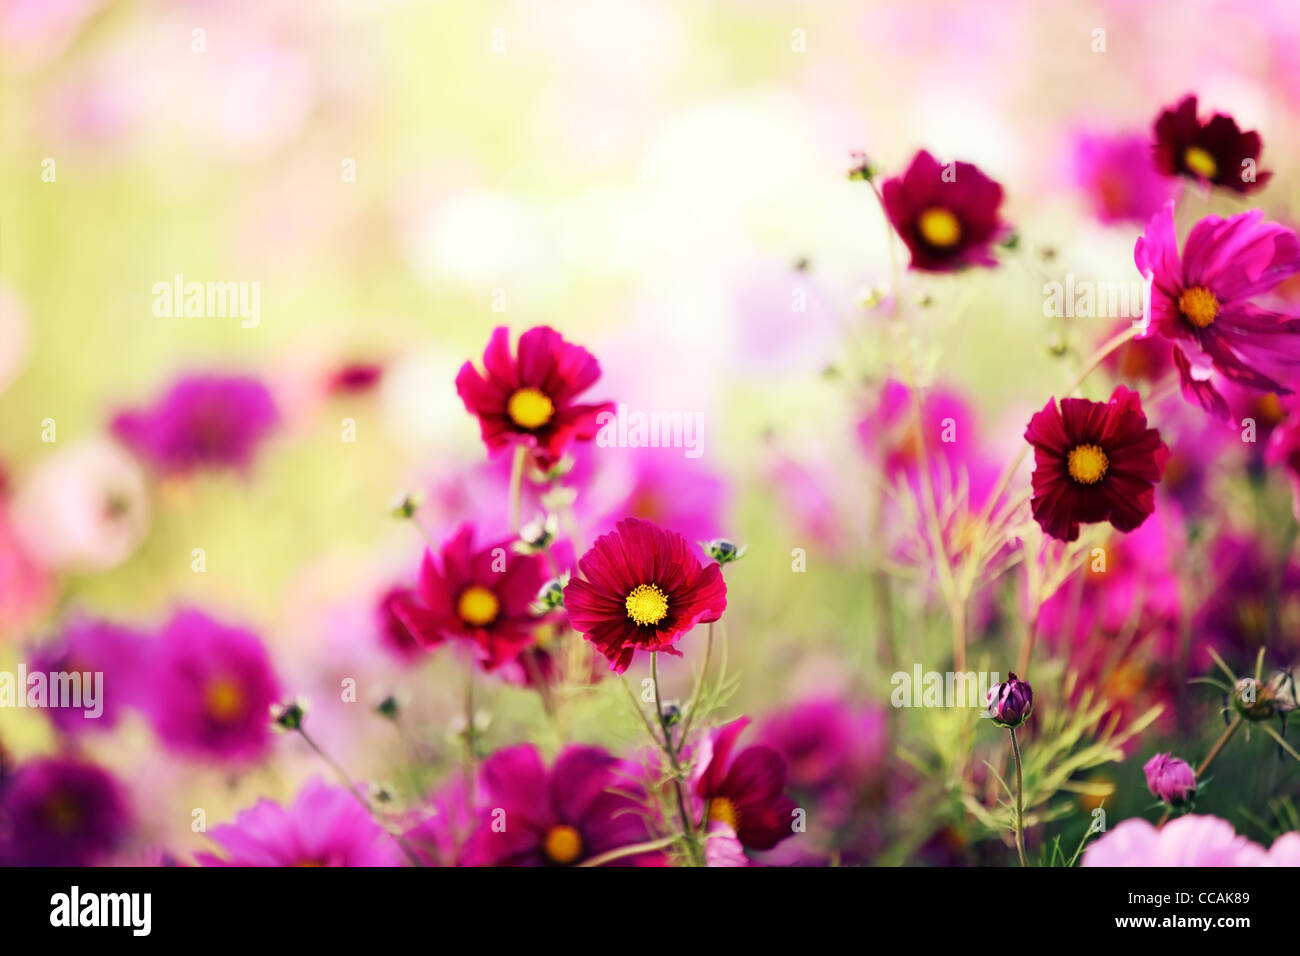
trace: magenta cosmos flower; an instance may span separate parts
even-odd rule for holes
[[[111,424],[114,434],[162,474],[187,474],[200,469],[248,469],[258,448],[280,419],[270,392],[257,379],[243,376],[197,375],[180,379],[150,408],[119,413]]]
[[[1137,134],[1085,134],[1076,137],[1074,155],[1074,174],[1076,183],[1099,221],[1107,224],[1131,222],[1142,224],[1167,201],[1173,198],[1176,181],[1156,171],[1151,161],[1151,145],[1148,136]]]
[[[479,419],[481,436],[492,455],[509,446],[521,444],[530,449],[538,466],[545,471],[555,464],[572,441],[593,439],[598,432],[597,415],[613,408],[612,403],[580,404],[574,400],[600,377],[600,364],[585,348],[566,342],[557,331],[545,326],[528,330],[519,338],[517,355],[511,355],[508,328],[495,328],[483,357],[485,375],[480,373],[470,361],[465,363],[456,377],[456,388],[467,409]]]
[[[682,656],[672,645],[698,624],[717,621],[726,609],[726,587],[718,564],[711,562],[705,565],[685,537],[640,519],[629,518],[619,522],[614,531],[601,536],[579,562],[580,577],[575,577],[564,590],[564,602],[572,627],[594,644],[619,673],[625,672],[637,650],[660,651]]]
[[[1108,521],[1121,531],[1130,531],[1141,525],[1154,509],[1154,484],[1159,481],[1169,452],[1156,429],[1149,428],[1137,393],[1118,385],[1108,403],[1073,398],[1052,400],[1029,421],[1025,437],[1035,450],[1032,513],[1046,533],[1063,541],[1077,540],[1081,523]]]
[[[197,610],[185,609],[174,615],[159,637],[151,674],[150,700],[147,705],[156,733],[169,748],[193,756],[236,762],[255,760],[265,755],[271,742],[270,707],[279,698],[280,688],[263,643],[250,631],[223,625]]]
[[[384,867],[402,865],[400,847],[348,790],[326,785],[316,778],[304,787],[292,805],[286,808],[263,797],[252,807],[238,813],[233,823],[214,828],[208,836],[225,851],[225,856],[203,853],[196,854],[196,861],[206,866],[285,867]]]
[[[1230,116],[1216,112],[1207,123],[1197,117],[1197,96],[1188,94],[1177,105],[1162,112],[1155,122],[1155,167],[1164,175],[1189,177],[1197,182],[1221,186],[1239,193],[1248,193],[1263,187],[1273,174],[1256,169],[1262,145],[1258,132],[1242,132]]]
[[[46,710],[54,725],[63,733],[108,730],[116,726],[126,708],[140,703],[142,690],[141,675],[145,669],[148,639],[143,633],[102,620],[79,617],[68,624],[56,640],[39,648],[28,663],[28,672],[80,674],[83,690],[83,705],[78,707],[51,706]],[[96,682],[89,685],[89,694],[99,696],[92,707],[85,697],[88,682]]]
[[[129,811],[125,796],[114,778],[96,765],[60,758],[43,758],[20,766],[11,780],[4,781],[0,794],[0,864],[20,866],[80,866],[97,864],[122,844],[129,830]]]
[[[889,179],[882,184],[882,199],[889,219],[911,253],[911,268],[924,271],[945,272],[972,266],[993,266],[997,265],[991,246],[1009,232],[1009,227],[998,217],[1003,195],[1002,187],[970,163],[960,162],[942,165],[927,151],[918,152],[902,176]]]
[[[425,646],[435,646],[455,638],[474,641],[485,669],[492,670],[510,660],[531,643],[539,623],[531,607],[548,575],[545,557],[538,555],[519,555],[512,550],[512,540],[504,540],[475,551],[473,544],[474,528],[466,523],[443,547],[438,561],[426,550],[415,597],[401,593],[388,607]]]
[[[1300,368],[1300,318],[1280,314],[1256,305],[1251,300],[1269,291],[1285,279],[1300,272],[1300,240],[1291,229],[1265,220],[1258,209],[1229,217],[1207,216],[1193,227],[1180,258],[1171,203],[1153,216],[1135,247],[1136,268],[1151,282],[1151,306],[1141,336],[1159,335],[1172,341],[1184,397],[1226,419],[1228,406],[1210,378],[1213,371],[1238,386],[1286,395]]]
[[[1195,772],[1187,762],[1168,753],[1157,753],[1150,758],[1143,768],[1149,790],[1157,799],[1176,806],[1181,806],[1194,796],[1197,788],[1197,782]]]
[[[481,767],[481,818],[465,849],[464,864],[479,866],[572,866],[617,849],[650,841],[653,837],[646,823],[647,798],[636,778],[639,769],[595,747],[573,745],[561,752],[549,772],[535,746],[523,744],[497,751]],[[661,865],[666,860],[660,851],[623,856],[610,864],[621,866]]]
[[[786,794],[787,772],[785,761],[773,748],[761,744],[750,746],[733,758],[736,741],[750,723],[749,717],[742,717],[710,733],[701,745],[697,761],[698,771],[693,790],[703,805],[703,813],[711,823],[723,823],[732,830],[745,848],[755,850],[769,850],[794,832],[796,803]]]
[[[1275,429],[1270,440],[1266,460],[1269,464],[1278,465],[1284,468],[1293,490],[1293,506],[1295,514],[1300,521],[1300,400],[1293,399],[1290,403],[1291,410],[1281,425]]]
[[[1268,858],[1262,848],[1236,833],[1230,823],[1216,817],[1203,815],[1185,815],[1158,828],[1142,818],[1124,820],[1085,850],[1082,865],[1089,867],[1227,867],[1264,865]]]

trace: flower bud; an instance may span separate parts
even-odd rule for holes
[[[564,589],[568,584],[570,576],[567,570],[557,578],[550,579],[541,587],[531,608],[535,614],[541,615],[564,607]]]
[[[391,720],[395,720],[399,714],[400,708],[399,701],[395,695],[389,694],[376,706],[376,711],[379,715]]]
[[[277,731],[284,732],[297,731],[303,724],[307,710],[307,701],[301,697],[283,704],[272,704],[271,709],[271,716],[274,727]]]
[[[398,496],[391,505],[391,514],[397,519],[412,519],[422,504],[423,496],[417,493],[407,493]]]
[[[745,555],[746,547],[739,547],[734,543],[726,539],[719,538],[712,541],[700,543],[706,554],[720,565],[724,565],[738,560]]]
[[[541,553],[548,549],[558,536],[559,528],[559,518],[552,512],[544,517],[540,517],[523,526],[520,531],[519,538],[513,546],[516,553],[531,555]]]
[[[1182,806],[1194,796],[1197,789],[1197,782],[1195,772],[1187,762],[1168,753],[1156,753],[1143,767],[1149,789],[1153,796],[1173,806]]]
[[[1007,681],[996,685],[990,689],[988,699],[988,714],[1000,727],[1015,728],[1023,724],[1033,710],[1033,692],[1029,683],[1018,678],[1014,673],[1009,673]]]

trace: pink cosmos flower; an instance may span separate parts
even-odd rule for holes
[[[485,669],[493,670],[512,659],[532,642],[538,623],[531,606],[549,575],[544,556],[515,554],[510,538],[476,550],[473,545],[474,528],[466,523],[443,547],[438,561],[427,551],[422,564],[417,594],[402,593],[389,604],[389,609],[424,646],[434,646],[455,638],[474,642]]]
[[[1300,401],[1293,399],[1288,404],[1289,413],[1281,426],[1274,431],[1269,442],[1266,460],[1268,464],[1282,467],[1293,489],[1293,506],[1296,517],[1300,521]]]
[[[279,699],[280,687],[264,645],[252,632],[221,624],[200,611],[188,608],[175,613],[158,639],[150,674],[148,712],[156,732],[168,748],[191,756],[238,763],[260,759],[269,751],[271,742],[270,707]]]
[[[999,212],[1003,196],[1003,188],[972,164],[963,161],[943,166],[929,153],[923,150],[916,154],[908,168],[901,176],[886,180],[880,189],[888,218],[911,253],[910,268],[923,271],[946,272],[973,266],[997,266],[991,247],[1009,232],[1009,227],[1000,219]]]
[[[468,411],[478,417],[482,439],[493,456],[508,447],[520,444],[530,449],[539,468],[549,471],[572,441],[594,439],[599,429],[596,416],[613,408],[612,403],[578,404],[575,398],[594,384],[600,376],[600,364],[586,349],[568,342],[552,328],[541,326],[529,330],[520,337],[516,354],[511,354],[508,328],[495,328],[483,357],[485,375],[466,361],[456,378],[456,388]]]
[[[207,853],[196,853],[198,864],[206,866],[278,867],[385,867],[402,865],[401,849],[351,793],[341,787],[324,785],[319,779],[312,779],[288,808],[262,798],[252,807],[238,813],[233,823],[216,827],[207,835],[226,852],[224,856]]]
[[[88,705],[79,707],[49,707],[46,712],[58,730],[67,733],[108,730],[116,726],[127,707],[139,705],[141,698],[141,675],[145,668],[148,645],[146,636],[136,630],[93,618],[76,618],[66,625],[56,640],[39,648],[28,664],[28,672],[60,673],[79,673],[83,682],[83,705],[86,683],[97,673],[103,675],[102,682],[88,691],[92,694],[98,693],[99,716],[92,717]]]
[[[1259,846],[1236,834],[1231,824],[1217,817],[1202,815],[1186,815],[1173,820],[1158,829],[1145,819],[1133,818],[1123,821],[1087,848],[1081,865],[1092,867],[1227,867],[1264,865],[1267,857]]]
[[[465,850],[465,865],[488,866],[571,866],[620,848],[637,845],[654,839],[647,825],[648,802],[642,786],[635,782],[639,769],[595,747],[574,745],[559,753],[553,768],[548,771],[535,747],[527,743],[500,750],[485,761],[481,769],[481,819]],[[660,851],[652,851],[619,858],[610,865],[625,866],[662,865],[666,860]]]
[[[1141,338],[1158,335],[1170,341],[1185,398],[1226,419],[1229,408],[1214,381],[1214,375],[1248,388],[1287,395],[1300,367],[1300,319],[1257,306],[1253,300],[1300,271],[1300,238],[1289,228],[1263,220],[1263,212],[1254,210],[1229,217],[1207,216],[1193,227],[1180,257],[1174,222],[1172,202],[1154,215],[1135,245],[1135,262],[1142,275],[1152,283],[1150,313],[1145,319]]]
[[[0,791],[0,866],[84,866],[100,863],[123,843],[130,826],[130,810],[123,790],[108,772],[92,764],[65,758],[43,758],[21,765]]]
[[[703,807],[703,814],[713,823],[723,823],[732,829],[743,846],[755,850],[769,850],[794,833],[795,802],[786,794],[787,772],[785,761],[773,748],[761,744],[750,746],[733,758],[736,741],[751,721],[746,717],[742,717],[708,734],[699,747],[693,791]]]
[[[261,443],[279,422],[279,414],[269,391],[259,380],[244,376],[194,375],[179,380],[150,408],[119,413],[112,422],[113,432],[136,453],[163,474],[187,474],[202,468],[232,468],[247,471]]]
[[[1074,164],[1075,180],[1097,219],[1106,224],[1132,222],[1143,224],[1167,201],[1173,198],[1178,182],[1158,172],[1152,163],[1150,139],[1144,134],[1092,134],[1084,133],[1077,136],[1075,143]]]

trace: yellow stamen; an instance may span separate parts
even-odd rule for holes
[[[574,827],[561,824],[550,828],[543,841],[543,849],[546,855],[552,862],[563,865],[571,864],[581,856],[583,847],[581,836]]]
[[[551,398],[536,388],[526,387],[516,390],[510,397],[507,407],[508,414],[515,423],[524,429],[537,429],[547,424],[554,414],[555,409]]]
[[[1198,146],[1189,146],[1184,153],[1184,163],[1186,167],[1199,177],[1208,180],[1212,180],[1218,172],[1217,164],[1213,156],[1206,150]]]
[[[1178,304],[1181,313],[1191,324],[1199,328],[1206,328],[1214,322],[1219,312],[1219,303],[1215,295],[1209,290],[1203,287],[1197,286],[1185,290],[1180,296]]]
[[[715,797],[710,800],[708,811],[708,817],[710,821],[716,821],[725,823],[734,831],[738,832],[740,823],[740,813],[733,801],[726,797]]]
[[[633,589],[626,598],[625,605],[628,617],[635,623],[642,626],[655,625],[664,619],[668,610],[668,602],[666,596],[655,584],[642,584]]]
[[[500,610],[500,603],[494,592],[482,586],[472,585],[464,590],[460,595],[457,606],[458,614],[465,622],[474,626],[485,626],[495,620]]]
[[[206,714],[218,723],[231,723],[243,716],[245,708],[245,696],[242,688],[238,682],[230,678],[220,678],[207,685],[204,698]]]
[[[1095,484],[1101,480],[1107,472],[1109,461],[1104,451],[1097,445],[1089,444],[1075,447],[1068,454],[1068,470],[1071,477],[1078,483],[1089,485]]]
[[[921,235],[929,245],[939,248],[950,248],[959,242],[961,235],[961,225],[956,216],[946,208],[932,207],[922,212],[918,220],[918,229]]]

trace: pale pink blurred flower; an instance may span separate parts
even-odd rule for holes
[[[49,607],[53,594],[53,582],[50,573],[27,550],[15,533],[8,502],[0,497],[0,635],[18,633],[44,613]]]
[[[1267,852],[1265,865],[1272,867],[1293,867],[1300,866],[1300,832],[1289,832],[1277,838]]]
[[[1085,852],[1082,865],[1090,867],[1227,867],[1265,865],[1269,857],[1262,848],[1245,838],[1236,834],[1231,824],[1219,818],[1205,815],[1185,815],[1158,828],[1140,817],[1125,820],[1094,843]],[[1289,843],[1278,856],[1280,860],[1292,847]]]
[[[84,572],[103,571],[121,564],[138,548],[148,529],[149,509],[144,476],[138,464],[122,447],[103,437],[80,440],[56,450],[24,478],[13,503],[13,516],[18,537],[34,557],[49,568]]]
[[[1073,162],[1074,179],[1095,217],[1102,223],[1136,223],[1143,226],[1164,203],[1175,196],[1179,186],[1178,180],[1160,174],[1154,167],[1150,137],[1145,134],[1102,134],[1078,133],[1075,138]]]
[[[6,61],[24,66],[35,66],[59,54],[74,38],[87,20],[103,6],[104,0],[0,0],[0,48]]]
[[[723,821],[712,821],[708,828],[706,848],[706,863],[708,867],[746,867],[750,865],[750,861],[734,829]]]

